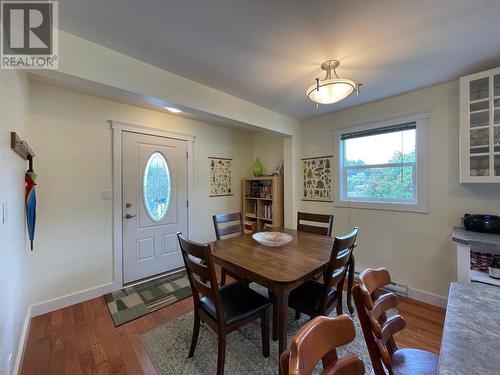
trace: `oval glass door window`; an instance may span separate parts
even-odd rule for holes
[[[158,222],[164,218],[167,212],[170,201],[171,185],[171,180],[168,166],[164,156],[158,152],[154,152],[150,157],[145,167],[143,184],[144,204],[147,212],[149,216],[153,221]]]

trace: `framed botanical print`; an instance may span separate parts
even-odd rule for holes
[[[231,167],[232,159],[227,158],[223,158],[209,157],[209,183],[210,197],[225,196],[230,196],[234,195],[232,192]]]
[[[333,155],[328,156],[316,157],[302,159],[303,179],[303,191],[302,200],[305,201],[333,202],[332,185],[332,171]]]

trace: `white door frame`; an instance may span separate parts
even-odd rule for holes
[[[123,285],[123,237],[122,220],[123,216],[122,207],[122,135],[124,131],[148,135],[151,135],[187,141],[187,154],[188,168],[187,175],[188,179],[187,184],[188,214],[188,225],[186,234],[189,239],[189,231],[193,223],[193,207],[192,200],[194,192],[194,162],[193,153],[195,136],[177,132],[117,121],[111,121],[113,133],[113,236],[114,246],[113,253],[114,257],[113,262],[113,278],[114,290],[122,289]]]

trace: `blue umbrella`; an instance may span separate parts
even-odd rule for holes
[[[33,243],[35,230],[36,216],[36,180],[37,176],[35,172],[30,168],[26,173],[25,177],[26,187],[26,209],[27,223],[28,233],[31,245],[31,250],[33,250]]]

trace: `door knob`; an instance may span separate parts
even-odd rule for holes
[[[126,219],[130,219],[137,216],[138,215],[126,214],[125,217]]]

